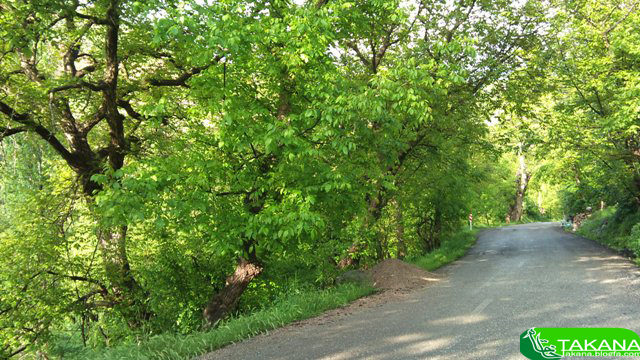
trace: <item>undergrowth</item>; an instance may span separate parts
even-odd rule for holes
[[[306,289],[283,297],[269,306],[254,312],[230,318],[213,330],[196,332],[186,335],[165,333],[144,340],[137,344],[124,344],[109,348],[97,349],[86,349],[65,354],[57,354],[66,359],[85,359],[102,360],[125,359],[143,360],[157,359],[162,360],[189,359],[217,349],[229,344],[240,341],[299,320],[310,318],[330,309],[345,305],[356,299],[374,292],[374,288],[351,284],[345,284],[323,290]],[[444,237],[440,248],[425,255],[410,259],[410,262],[427,270],[432,271],[463,256],[474,243],[480,228],[466,230]]]
[[[626,211],[626,209],[613,206],[596,212],[582,223],[577,232],[581,236],[594,240],[602,244],[615,250],[622,251],[625,255],[635,257],[637,264],[640,253],[640,213]]]
[[[483,228],[475,228],[472,230],[465,230],[443,237],[441,247],[427,254],[414,258],[408,260],[410,262],[429,271],[432,271],[440,267],[450,263],[456,260],[464,255],[470,247],[474,245],[477,237],[477,233]]]
[[[306,319],[317,315],[325,311],[345,305],[356,299],[374,292],[373,288],[360,286],[352,284],[346,284],[324,290],[305,290],[277,301],[271,306],[247,315],[243,315],[227,320],[213,330],[197,332],[187,335],[163,334],[148,339],[138,344],[125,344],[106,349],[86,350],[64,356],[65,359],[98,359],[102,360],[123,359],[141,360],[154,359],[189,359],[217,349],[223,346],[254,336],[296,321]]]

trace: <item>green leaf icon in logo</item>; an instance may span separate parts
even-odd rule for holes
[[[541,333],[536,332],[535,328],[531,328],[521,334],[520,341],[520,352],[527,358],[532,360],[555,359],[561,359],[563,356],[556,354],[556,347],[552,345],[551,346],[547,345],[548,341],[540,338]]]

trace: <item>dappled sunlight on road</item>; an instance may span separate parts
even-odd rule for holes
[[[463,325],[477,323],[488,320],[487,316],[477,315],[461,315],[457,316],[441,319],[431,321],[427,324],[432,325],[459,325],[457,324]]]
[[[424,351],[424,349],[440,349],[448,347],[452,344],[455,338],[453,337],[444,337],[442,338],[434,339],[417,341],[417,339],[406,349],[410,352],[417,352]]]
[[[392,342],[393,343],[406,343],[411,342],[422,339],[423,334],[417,333],[413,333],[415,334],[406,334],[389,338],[388,341]]]

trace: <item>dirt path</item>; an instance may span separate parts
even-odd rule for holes
[[[640,332],[640,319],[636,314],[640,304],[640,275],[635,267],[628,261],[592,242],[563,232],[556,223],[539,223],[501,228],[484,232],[468,255],[442,270],[443,280],[426,288],[407,294],[398,294],[390,299],[385,297],[364,299],[345,309],[236,344],[206,355],[202,359],[493,359],[522,359],[518,349],[519,334],[531,327],[624,327]]]

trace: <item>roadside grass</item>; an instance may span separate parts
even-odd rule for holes
[[[584,220],[582,224],[579,228],[577,232],[579,234],[594,234],[601,235],[599,229],[606,223],[608,223],[616,211],[615,207],[611,207],[604,210],[594,212],[591,217]]]
[[[610,207],[603,210],[594,212],[591,217],[585,219],[576,232],[577,234],[600,243],[616,250],[622,250],[625,246],[625,236],[629,234],[632,226],[636,223],[627,224],[627,219],[621,223],[615,221],[616,207]]]
[[[440,248],[429,253],[415,258],[409,259],[410,262],[429,271],[431,271],[450,263],[465,255],[468,249],[475,244],[478,232],[487,228],[479,227],[472,230],[465,230],[449,235],[442,239],[441,247]]]
[[[594,212],[591,216],[583,222],[576,232],[580,236],[597,242],[607,247],[619,252],[624,256],[633,258],[634,262],[640,266],[640,213],[621,213],[616,206],[612,206],[599,211]]]
[[[106,349],[87,350],[64,358],[73,359],[87,359],[104,360],[127,359],[137,360],[158,359],[162,360],[175,359],[189,359],[212,351],[229,344],[254,336],[299,320],[310,318],[320,314],[325,311],[345,305],[356,299],[370,294],[376,291],[371,287],[366,287],[353,284],[346,284],[323,290],[307,290],[287,297],[267,308],[253,313],[232,318],[226,321],[213,330],[198,332],[187,335],[164,334],[153,337],[139,344],[128,344]]]
[[[238,342],[256,335],[261,334],[294,322],[316,316],[328,310],[343,306],[361,297],[374,293],[375,288],[352,284],[344,284],[323,290],[304,290],[286,297],[266,308],[246,315],[242,315],[228,319],[213,330],[197,332],[187,335],[172,334],[166,333],[146,339],[138,344],[124,344],[104,349],[88,349],[64,355],[66,359],[110,360],[121,359],[144,360],[167,360],[190,359],[210,352],[232,343]],[[440,248],[426,255],[407,260],[410,262],[427,270],[431,271],[450,263],[463,256],[475,242],[478,232],[486,227],[481,226],[472,230],[463,230],[445,237]]]

